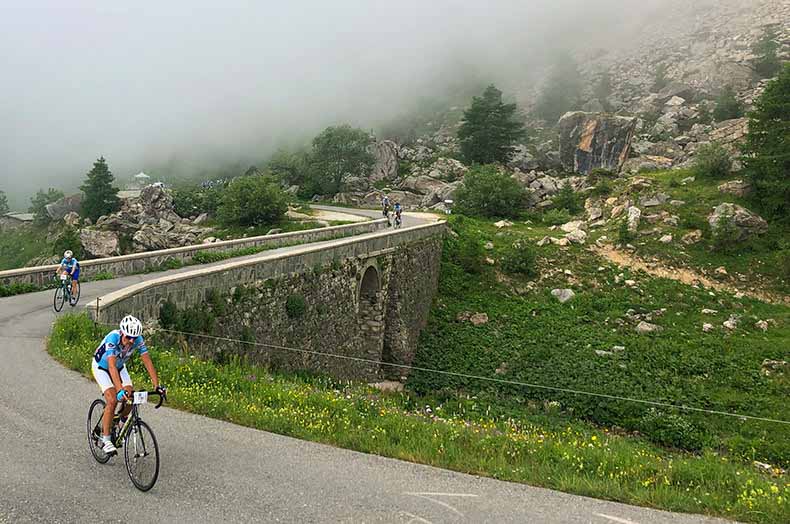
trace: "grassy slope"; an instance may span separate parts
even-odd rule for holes
[[[35,228],[31,227],[8,231],[3,231],[0,235],[0,270],[12,269],[24,266],[30,259],[50,252],[51,248],[46,241],[46,229]]]
[[[790,394],[790,384],[784,375],[765,376],[761,372],[762,360],[789,360],[790,308],[710,292],[674,282],[619,270],[581,247],[544,247],[539,249],[540,277],[534,281],[504,275],[495,267],[486,267],[479,276],[471,276],[445,256],[437,303],[423,336],[415,364],[424,367],[456,371],[482,376],[729,411],[758,416],[790,420],[790,412],[786,400]],[[584,418],[598,423],[645,432],[657,442],[691,450],[710,449],[787,466],[790,461],[790,426],[696,414],[677,415],[663,409],[655,413],[641,405],[521,387],[499,385],[426,373],[413,373],[408,384],[418,392],[440,394],[445,388],[481,395],[494,411],[516,417],[529,414],[528,401],[557,401],[565,419]],[[461,233],[493,241],[494,249],[487,256],[498,259],[503,248],[520,238],[539,239],[548,230],[522,224],[498,233],[491,223],[466,219]],[[639,335],[634,328],[646,313],[664,330],[654,335]],[[464,311],[486,313],[491,321],[479,327],[456,319]],[[732,312],[742,316],[741,327],[730,335],[720,325]],[[577,296],[562,305],[549,293],[555,288],[572,288]],[[773,318],[778,323],[766,332],[753,328],[757,319]],[[614,282],[620,273],[637,283],[634,287]],[[711,333],[701,332],[703,322],[712,322],[717,328]],[[612,351],[616,345],[626,349],[599,357],[595,350]],[[719,311],[713,315],[702,315],[703,307]]]
[[[672,510],[705,513],[756,522],[787,522],[789,513],[790,484],[711,453],[697,457],[664,451],[641,439],[624,436],[577,421],[560,421],[547,415],[536,415],[525,421],[488,412],[477,398],[457,398],[454,403],[438,404],[428,399],[404,394],[379,392],[361,384],[345,383],[319,377],[271,374],[268,370],[235,362],[222,365],[204,362],[181,352],[154,347],[152,351],[161,382],[168,385],[170,405],[189,411],[287,435],[371,453],[587,495]],[[61,317],[56,323],[48,347],[51,354],[69,367],[89,375],[89,356],[102,334],[85,315]],[[135,360],[129,369],[136,384],[148,383],[141,365]]]

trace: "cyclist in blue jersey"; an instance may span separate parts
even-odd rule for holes
[[[95,352],[92,362],[92,372],[95,379],[102,391],[106,404],[102,421],[102,434],[103,452],[112,453],[118,450],[111,441],[111,426],[117,402],[125,399],[129,399],[133,391],[130,377],[125,365],[131,356],[137,351],[150,377],[155,390],[159,393],[166,392],[165,388],[159,385],[157,374],[142,335],[142,323],[136,318],[130,315],[121,320],[119,328],[107,334]],[[127,403],[120,415],[122,423],[131,409],[131,404]]]
[[[64,252],[64,257],[61,262],[56,274],[66,273],[72,276],[71,289],[71,297],[70,302],[74,302],[74,298],[77,294],[77,282],[79,281],[80,269],[79,263],[70,249]]]

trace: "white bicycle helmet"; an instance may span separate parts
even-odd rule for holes
[[[70,250],[66,250],[64,253],[64,258],[69,259],[71,259],[73,255],[72,251]]]
[[[131,315],[127,315],[121,320],[120,325],[120,329],[121,333],[129,337],[136,338],[142,334],[142,324],[139,319]]]

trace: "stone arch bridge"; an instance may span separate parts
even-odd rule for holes
[[[205,358],[224,360],[231,356],[242,356],[251,362],[281,369],[306,369],[328,373],[336,377],[368,380],[397,379],[408,374],[405,368],[385,364],[411,365],[421,329],[425,326],[438,283],[444,222],[420,220],[414,226],[293,247],[278,253],[264,253],[252,258],[151,279],[108,294],[88,306],[91,316],[103,323],[114,323],[127,314],[137,315],[146,323],[159,320],[162,327],[171,327],[171,331],[160,331],[159,336]],[[184,324],[190,326],[187,334],[172,332]]]

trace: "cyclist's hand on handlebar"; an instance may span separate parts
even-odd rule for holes
[[[166,397],[167,393],[167,388],[161,385],[160,385],[155,388],[156,393],[163,397]]]
[[[128,394],[126,390],[125,389],[121,389],[117,394],[116,396],[116,400],[119,401],[128,400]]]

